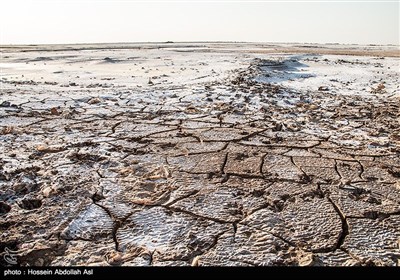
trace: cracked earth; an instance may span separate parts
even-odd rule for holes
[[[19,265],[34,265],[215,266],[255,266],[262,265],[309,266],[400,265],[400,79],[398,50],[364,49],[340,50],[353,55],[337,54],[337,50],[323,46],[315,50],[293,46],[268,46],[244,44],[165,44],[161,45],[65,46],[36,46],[2,47],[0,109],[0,254],[2,267],[10,265],[10,257],[16,258]]]

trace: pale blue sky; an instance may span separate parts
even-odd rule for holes
[[[110,1],[99,0],[73,1],[7,0],[2,0],[0,15],[0,44],[75,43],[164,41],[234,41],[267,42],[353,43],[364,44],[400,44],[399,33],[399,1],[384,2],[380,1],[288,1],[284,2],[276,1],[137,1],[130,0]]]

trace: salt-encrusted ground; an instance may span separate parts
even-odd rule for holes
[[[0,87],[0,248],[2,265],[12,265],[15,258],[20,265],[341,265],[399,265],[400,227],[400,79],[398,47],[360,46],[314,46],[204,43],[192,44],[71,45],[2,47]]]

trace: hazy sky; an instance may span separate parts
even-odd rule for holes
[[[239,41],[262,42],[306,42],[325,43],[330,42],[368,44],[400,44],[399,33],[399,1],[284,1],[138,1],[130,0],[108,1],[103,0],[67,1],[54,0],[50,1],[30,0],[0,0],[0,44],[71,43],[169,41]]]

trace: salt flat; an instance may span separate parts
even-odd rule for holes
[[[1,265],[11,265],[9,257],[15,257],[20,265],[76,265],[177,266],[320,265],[325,266],[370,265],[399,266],[400,226],[400,52],[398,46],[385,46],[219,43],[164,43],[160,44],[124,44],[1,46],[0,107],[0,189]]]

